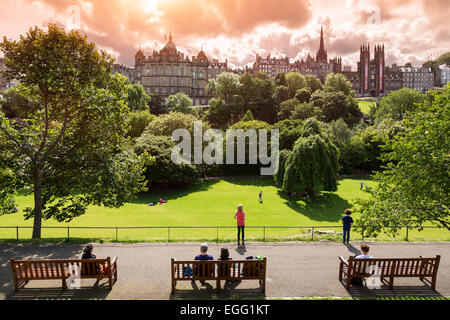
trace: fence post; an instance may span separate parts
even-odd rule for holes
[[[118,227],[116,227],[116,242],[118,242]]]
[[[363,241],[364,239],[364,227],[362,227],[361,230],[361,235]]]
[[[68,226],[68,230],[66,231],[68,231],[67,236],[67,240],[70,241],[70,226]]]
[[[168,244],[170,241],[170,227],[168,227]]]
[[[314,240],[314,231],[315,231],[313,226],[312,229],[312,240]]]
[[[217,238],[217,244],[219,244],[219,228],[217,225],[217,230],[216,234]]]
[[[266,242],[266,226],[264,226],[263,229],[263,238],[264,240],[262,241]]]
[[[16,237],[18,243],[19,241],[19,228],[17,225],[16,230]]]
[[[409,226],[406,226],[406,241],[408,241],[408,238],[409,234],[408,236],[409,230]]]

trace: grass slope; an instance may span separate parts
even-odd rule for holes
[[[59,223],[52,220],[44,221],[44,226],[71,226],[70,237],[84,239],[101,238],[107,240],[115,239],[116,233],[115,229],[104,230],[100,229],[81,230],[73,227],[98,227],[102,226],[111,227],[187,226],[230,226],[230,229],[219,229],[219,237],[221,241],[233,240],[235,236],[235,223],[234,216],[236,205],[242,203],[247,216],[246,222],[247,226],[341,226],[340,219],[344,210],[351,207],[356,199],[367,197],[366,193],[360,190],[360,179],[348,178],[339,179],[338,192],[325,192],[320,196],[312,200],[291,200],[273,185],[272,179],[254,178],[237,179],[206,180],[187,188],[168,190],[156,189],[146,194],[142,194],[134,201],[118,209],[91,206],[87,213],[69,223]],[[170,231],[171,241],[194,240],[216,240],[218,233],[216,228],[183,229],[173,228],[169,231],[165,228],[159,229],[120,229],[118,235],[119,241],[166,241]],[[307,232],[308,228],[266,228],[265,233],[266,240],[279,240],[310,239],[311,235],[301,235]],[[22,209],[33,204],[33,196],[19,196],[19,213],[0,216],[0,226],[32,226],[32,220],[24,221]],[[429,229],[420,233],[410,231],[410,239],[450,240],[450,234],[442,230]],[[43,229],[42,238],[67,238],[67,229]],[[264,236],[264,228],[246,228],[246,239],[262,240]],[[16,229],[0,229],[0,239],[16,238]],[[159,201],[159,197],[168,200],[168,204],[149,207],[148,202]],[[22,229],[19,238],[31,238],[31,229]],[[258,203],[258,192],[263,190],[263,203]],[[364,182],[370,186],[374,184],[366,178]],[[353,240],[361,236],[354,233]],[[379,239],[388,239],[385,235]],[[354,218],[358,216],[356,212]]]

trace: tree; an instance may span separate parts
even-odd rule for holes
[[[306,87],[306,82],[304,76],[299,73],[293,72],[291,72],[286,74],[286,82],[289,94],[289,98],[294,98],[297,91],[298,90]]]
[[[190,114],[186,114],[178,112],[169,112],[171,113],[161,115],[155,118],[150,124],[147,128],[146,131],[156,136],[167,136],[171,137],[173,132],[177,129],[187,129],[190,133],[192,137],[194,133],[194,122],[199,120],[194,116]],[[204,131],[210,128],[209,122],[204,121],[202,124]]]
[[[295,107],[299,105],[299,103],[297,99],[293,98],[282,102],[280,105],[279,111],[277,115],[277,118],[280,120],[284,120],[290,118],[291,114],[295,108]]]
[[[329,191],[336,191],[337,187],[336,176],[339,168],[338,161],[339,152],[327,134],[323,131],[319,122],[314,119],[309,119],[305,122],[303,134],[295,143],[292,152],[287,159],[285,165],[285,171],[283,183],[283,190],[286,192],[296,192],[305,193],[309,196],[313,196],[322,190]]]
[[[382,121],[383,119],[390,118],[396,121],[401,120],[406,116],[406,114],[414,111],[420,103],[423,103],[425,99],[425,95],[415,90],[411,90],[406,88],[401,89],[390,93],[388,95],[382,98],[377,107],[375,114],[375,122],[377,123]]]
[[[293,145],[298,139],[301,135],[303,131],[303,120],[295,120],[288,119],[277,122],[272,127],[279,130],[279,150],[291,150]],[[280,167],[281,169],[281,164]]]
[[[165,105],[163,103],[163,99],[160,95],[156,94],[151,94],[151,100],[149,104],[149,109],[151,113],[155,115],[159,115],[167,112]]]
[[[279,105],[284,101],[288,100],[289,98],[289,92],[287,87],[285,86],[276,86],[274,89],[273,95],[272,95],[274,103],[277,105]]]
[[[305,75],[305,79],[307,87],[310,89],[311,93],[313,93],[318,90],[321,90],[322,88],[322,84],[320,80],[316,77],[312,75]]]
[[[332,73],[327,75],[323,89],[326,92],[341,92],[346,96],[350,96],[354,97],[356,93],[352,89],[352,88],[351,84],[343,74],[337,73],[339,74]]]
[[[301,103],[309,102],[311,95],[311,90],[308,88],[303,88],[296,91],[295,98]]]
[[[33,238],[40,238],[42,219],[55,219],[60,222],[69,221],[83,214],[90,204],[118,207],[145,188],[143,168],[149,157],[136,157],[125,137],[127,113],[127,78],[113,74],[112,59],[104,52],[98,53],[93,43],[88,43],[86,38],[75,31],[68,33],[54,25],[50,25],[47,33],[36,27],[16,41],[4,39],[0,46],[5,58],[8,76],[19,81],[18,93],[33,105],[32,111],[18,119],[9,119],[0,112],[0,147],[12,155],[9,159],[22,168],[22,184],[31,185],[34,195],[34,208],[26,208],[25,219],[34,218]]]
[[[193,101],[192,100],[189,96],[184,93],[180,92],[179,92],[174,95],[169,96],[166,104],[168,109],[172,111],[180,112],[184,113],[188,113],[188,108],[192,106],[193,105]]]
[[[286,78],[286,74],[284,73],[278,73],[275,77],[275,86],[282,86],[286,87],[287,85]]]
[[[241,121],[244,122],[253,121],[254,119],[254,118],[250,110],[248,110],[244,116]]]
[[[206,89],[209,94],[214,94],[215,98],[211,99],[209,104],[210,108],[206,117],[212,124],[220,126],[229,125],[238,121],[246,111],[242,109],[241,84],[238,75],[228,72],[223,72],[218,76],[216,80],[211,80],[208,84]]]
[[[341,118],[350,126],[358,123],[362,115],[359,109],[357,101],[354,97],[347,95],[343,92],[337,91],[331,91],[321,90],[313,93],[310,100],[312,104],[322,110],[325,122],[329,122]]]
[[[151,113],[147,110],[147,111],[132,112],[129,114],[128,121],[128,125],[129,127],[127,132],[127,136],[134,138],[140,137],[149,124],[155,117],[154,115],[150,114]]]
[[[293,111],[291,112],[290,119],[297,120],[305,120],[309,118],[315,118],[318,120],[322,120],[324,116],[322,110],[319,108],[310,103],[302,103],[295,106]]]
[[[146,93],[144,88],[142,85],[138,84],[132,84],[128,86],[128,107],[129,107],[131,111],[144,111],[149,109],[149,104],[151,101],[151,97]]]
[[[199,166],[185,163],[177,164],[173,163],[171,156],[172,150],[175,145],[170,136],[156,136],[147,131],[136,140],[135,151],[138,154],[150,154],[154,157],[154,161],[148,164],[146,170],[146,174],[147,179],[151,184],[154,183],[161,184],[167,186],[172,184],[187,183],[194,182],[200,175]]]
[[[383,171],[376,173],[374,177],[378,183],[376,188],[368,191],[372,196],[367,200],[359,202],[361,210],[360,224],[376,226],[367,230],[370,235],[374,235],[381,231],[378,226],[390,226],[389,230],[393,235],[398,234],[398,225],[407,225],[422,226],[427,223],[437,224],[450,230],[450,193],[450,180],[449,176],[450,166],[450,139],[448,133],[450,129],[450,85],[443,90],[432,92],[432,101],[421,104],[417,111],[407,116],[403,121],[407,131],[391,139],[386,139],[384,148],[389,151],[381,157],[388,163]]]

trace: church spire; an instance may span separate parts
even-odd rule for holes
[[[323,32],[323,26],[321,26],[321,30],[320,45],[319,49],[316,56],[316,62],[327,62],[327,53],[325,50]]]

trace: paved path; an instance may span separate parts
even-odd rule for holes
[[[209,253],[218,257],[221,247],[227,246],[233,259],[245,258],[250,255],[265,255],[268,260],[266,297],[278,298],[282,297],[331,296],[381,296],[404,295],[431,296],[450,296],[450,243],[371,243],[371,254],[376,257],[432,257],[439,253],[442,257],[437,280],[437,291],[432,290],[418,279],[395,279],[393,292],[385,287],[378,290],[370,290],[363,288],[346,290],[338,280],[338,255],[346,256],[353,255],[359,246],[356,242],[347,247],[337,243],[317,243],[257,243],[247,244],[246,252],[238,251],[233,244],[210,244]],[[92,289],[93,280],[82,280],[83,289],[62,291],[60,281],[32,281],[16,295],[12,288],[12,277],[9,262],[10,258],[22,259],[41,258],[55,259],[60,258],[75,258],[80,256],[83,246],[79,244],[0,244],[0,299],[52,298],[93,299],[162,299],[211,298],[216,296],[215,283],[211,282],[211,286],[193,288],[190,282],[177,283],[177,293],[170,295],[170,258],[174,257],[179,260],[191,258],[199,252],[199,244],[95,244],[94,254],[100,257],[118,255],[118,281],[111,292],[104,288]],[[222,292],[219,297],[228,298],[232,297],[253,298],[260,296],[257,281],[244,281],[232,290]]]

